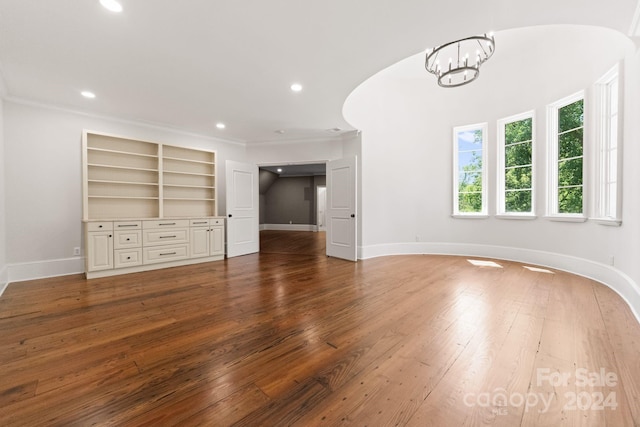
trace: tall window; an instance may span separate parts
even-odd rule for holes
[[[619,128],[619,76],[617,65],[596,83],[598,118],[596,139],[597,137],[598,175],[598,190],[596,196],[596,212],[597,218],[614,221],[619,220],[618,197],[618,184]]]
[[[487,123],[453,128],[454,157],[454,175],[453,179],[454,197],[454,215],[461,215],[470,216],[487,214],[486,201],[486,150],[485,140],[487,133]]]
[[[499,157],[498,162],[499,166],[498,185],[498,213],[505,215],[531,215],[534,211],[533,184],[533,143],[534,139],[533,120],[533,112],[529,112],[503,119],[498,121],[498,143]]]
[[[584,209],[583,159],[584,123],[584,96],[581,92],[549,106],[550,154],[550,193],[549,215],[583,217]]]

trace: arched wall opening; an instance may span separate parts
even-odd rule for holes
[[[598,27],[557,25],[512,29],[496,33],[496,54],[482,67],[480,78],[469,85],[452,89],[439,88],[433,76],[424,70],[424,53],[416,54],[381,71],[364,82],[351,93],[343,107],[344,117],[362,132],[362,235],[361,258],[408,253],[440,253],[495,257],[539,264],[566,270],[594,278],[612,287],[628,302],[638,318],[640,311],[640,268],[636,260],[640,257],[640,197],[635,189],[640,183],[637,165],[640,160],[638,118],[640,114],[640,58],[632,40],[617,31]],[[624,92],[623,124],[623,206],[621,227],[607,227],[590,220],[579,223],[558,222],[547,219],[547,105],[581,90],[585,90],[585,195],[590,216],[595,181],[593,160],[594,138],[590,122],[594,112],[594,83],[615,64],[621,64]],[[536,218],[530,221],[496,218],[497,183],[497,162],[496,121],[532,109],[535,113],[535,131],[534,154]],[[488,217],[483,219],[460,219],[452,217],[452,127],[484,122],[488,123]]]

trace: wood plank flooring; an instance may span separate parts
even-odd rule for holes
[[[640,326],[623,301],[603,284],[558,271],[529,271],[522,264],[495,260],[499,267],[474,266],[463,256],[392,256],[353,263],[324,256],[324,233],[262,231],[261,253],[217,262],[87,281],[79,275],[11,284],[0,299],[0,426],[78,425],[159,426],[403,425],[412,426],[640,426]],[[598,383],[602,372],[609,384]]]

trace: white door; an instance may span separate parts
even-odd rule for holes
[[[326,224],[327,229],[326,242],[327,255],[353,261],[357,261],[357,250],[356,243],[357,223],[356,200],[357,196],[356,187],[357,166],[356,157],[327,162],[327,191]]]
[[[227,220],[227,257],[232,257],[259,252],[259,202],[258,179],[258,166],[226,160],[226,198]]]

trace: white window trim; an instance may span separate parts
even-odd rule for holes
[[[488,205],[487,201],[488,193],[488,123],[485,122],[476,124],[454,127],[452,135],[453,147],[453,211],[452,218],[473,218],[477,219],[484,218],[488,218]],[[482,175],[482,205],[481,212],[460,212],[458,202],[459,199],[458,194],[459,174],[458,161],[458,147],[457,134],[466,131],[479,129],[482,131],[482,167],[481,171]]]
[[[622,74],[622,67],[617,63],[595,83],[596,94],[596,128],[595,132],[596,138],[596,161],[595,166],[597,181],[595,196],[594,219],[596,223],[609,226],[620,226],[622,222],[621,216],[622,212],[622,168],[623,116],[624,92]],[[607,159],[603,153],[603,145],[609,143],[609,125],[603,123],[603,116],[610,118],[608,86],[616,79],[618,84],[617,140],[616,144],[617,150],[616,155],[617,159],[616,166],[616,216],[612,217],[604,215],[606,199],[603,186],[607,170],[604,164]]]
[[[497,179],[497,213],[496,218],[503,219],[536,219],[535,199],[536,197],[535,181],[535,168],[536,124],[535,111],[532,110],[504,118],[497,121],[498,146]],[[532,178],[531,185],[532,203],[531,212],[506,212],[505,207],[505,126],[510,123],[522,120],[532,118],[532,138],[531,142],[532,146]]]
[[[547,192],[548,194],[546,218],[553,221],[576,222],[583,222],[587,220],[586,214],[588,194],[585,177],[587,166],[586,157],[588,136],[587,109],[587,101],[585,97],[585,91],[581,90],[571,95],[561,99],[547,106],[547,127],[548,137],[547,151],[548,185]],[[578,214],[570,213],[558,213],[558,206],[557,192],[558,180],[557,159],[558,153],[558,109],[583,99],[585,121],[583,128],[583,180],[582,178],[583,200],[582,213]]]

